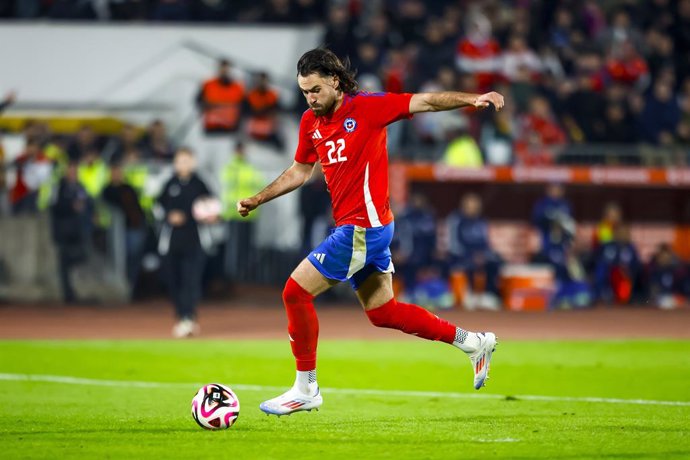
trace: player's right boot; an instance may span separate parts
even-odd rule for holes
[[[472,363],[474,372],[474,379],[473,384],[475,389],[478,390],[483,387],[488,376],[492,354],[495,350],[497,343],[497,339],[494,333],[488,332],[485,333],[482,332],[476,333],[479,340],[479,343],[475,351],[467,353]]]
[[[298,390],[296,386],[294,386],[285,393],[275,398],[265,401],[260,404],[260,409],[268,415],[275,415],[279,416],[292,414],[293,412],[317,410],[322,405],[323,400],[318,387],[314,396],[307,395]]]

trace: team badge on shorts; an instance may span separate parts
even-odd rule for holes
[[[353,132],[356,128],[357,126],[357,122],[352,118],[346,118],[343,124],[345,130],[349,133]]]

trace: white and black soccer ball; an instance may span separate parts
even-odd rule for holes
[[[239,400],[233,391],[228,387],[221,384],[213,383],[205,385],[199,389],[192,401],[191,413],[197,424],[203,428],[211,430],[227,429],[233,425],[239,416],[240,406]]]

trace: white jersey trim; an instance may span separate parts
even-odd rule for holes
[[[365,169],[364,188],[364,196],[366,208],[369,220],[372,227],[380,227],[382,226],[371,196],[371,193],[369,187],[369,164],[368,162]]]

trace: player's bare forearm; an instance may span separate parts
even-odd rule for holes
[[[292,191],[304,184],[309,178],[313,169],[313,165],[309,165],[296,162],[287,169],[275,180],[256,195],[260,205]]]
[[[503,107],[504,103],[504,99],[501,94],[494,92],[480,94],[457,92],[440,92],[436,93],[422,93],[414,94],[410,101],[410,113],[429,112],[446,111],[468,106],[473,106],[479,108],[484,108],[493,105],[497,111]]]
[[[295,162],[277,178],[256,195],[240,200],[237,204],[237,210],[240,215],[246,216],[254,209],[260,205],[292,191],[298,188],[306,182],[311,176],[314,165]]]

